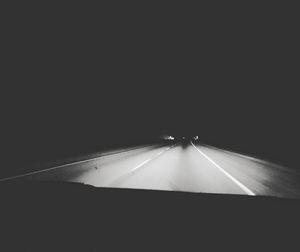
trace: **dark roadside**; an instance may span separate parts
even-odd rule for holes
[[[70,146],[67,148],[58,145],[50,150],[43,148],[30,149],[30,145],[27,149],[14,151],[5,156],[0,171],[0,179],[45,169],[53,167],[95,158],[134,150],[148,146],[153,148],[161,146],[165,146],[171,144],[169,141],[159,141],[155,141],[141,142],[126,144],[87,147],[83,148],[82,146]]]
[[[1,209],[1,251],[133,251],[172,251],[177,250],[182,251],[215,249],[247,251],[277,249],[283,251],[292,246],[297,240],[298,229],[300,222],[300,200],[218,194],[210,194],[124,189],[97,188],[81,184],[60,182],[22,182],[1,182],[0,187]]]

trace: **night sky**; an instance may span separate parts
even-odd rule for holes
[[[155,141],[160,134],[169,134],[177,136],[198,135],[203,142],[268,158],[297,168],[297,145],[299,141],[298,109],[299,105],[296,89],[299,79],[297,64],[297,42],[294,36],[293,20],[268,19],[262,22],[248,14],[226,19],[214,19],[209,15],[201,18],[191,15],[190,19],[181,19],[179,14],[172,18],[159,20],[149,15],[139,15],[135,18],[119,15],[123,11],[111,12],[119,18],[108,15],[73,12],[67,8],[59,8],[59,15],[47,9],[33,15],[23,11],[13,12],[18,18],[8,20],[9,27],[6,42],[5,72],[7,76],[5,90],[3,145],[6,150],[4,157],[8,159],[14,158],[18,165],[30,161],[48,159],[114,146]]]

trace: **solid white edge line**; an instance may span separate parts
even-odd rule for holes
[[[191,142],[191,143],[196,150],[208,160],[222,172],[235,183],[244,191],[249,195],[254,196],[255,196],[255,193],[253,192],[248,188],[240,182],[227,172],[219,165],[204,153],[201,151]]]

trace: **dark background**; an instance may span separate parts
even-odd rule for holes
[[[29,163],[60,158],[118,146],[157,142],[160,134],[167,134],[179,136],[196,134],[202,142],[266,158],[298,169],[298,150],[299,134],[298,109],[299,57],[296,14],[279,6],[225,6],[217,5],[212,7],[198,6],[181,7],[152,5],[147,6],[127,5],[103,6],[57,5],[40,6],[36,4],[9,7],[4,20],[2,58],[3,109],[2,118],[3,173]]]

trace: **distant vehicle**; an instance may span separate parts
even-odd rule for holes
[[[196,141],[198,138],[198,136],[183,136],[179,138],[182,146],[184,148],[186,148],[191,145],[191,142]]]
[[[171,136],[170,136],[165,139],[169,140],[174,140],[175,138]]]
[[[181,137],[181,140],[187,142],[193,141],[194,140],[198,140],[198,136],[185,136]]]
[[[166,136],[162,136],[163,139],[166,140],[175,140],[175,137],[167,135]]]
[[[176,137],[168,135],[166,135],[161,137],[165,140],[172,140],[170,141],[178,140],[183,142],[190,143],[191,141],[198,140],[198,136],[191,136],[189,135],[185,136],[181,136],[177,137],[176,135]]]

